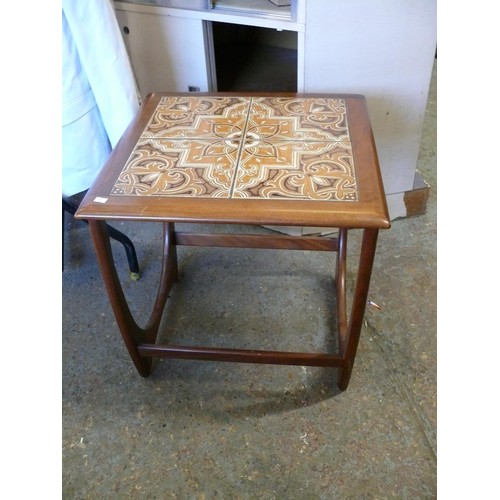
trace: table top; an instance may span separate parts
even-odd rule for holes
[[[364,97],[349,94],[155,93],[147,97],[140,111],[122,137],[82,202],[75,217],[85,219],[231,223],[268,225],[388,228],[390,224],[376,151]]]

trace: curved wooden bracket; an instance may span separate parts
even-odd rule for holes
[[[174,223],[164,223],[163,258],[159,286],[155,302],[148,323],[143,329],[138,325],[133,316],[127,303],[115,266],[106,223],[100,220],[90,220],[89,225],[99,265],[116,320],[128,351],[140,375],[146,377],[151,374],[152,358],[141,356],[137,348],[138,343],[144,343],[153,344],[156,340],[163,312],[169,292],[177,278],[177,261],[176,248],[174,244]]]

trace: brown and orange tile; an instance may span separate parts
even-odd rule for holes
[[[118,178],[111,194],[134,196],[176,196],[215,197],[228,198],[235,173],[239,146],[232,145],[228,146],[225,141],[187,140],[177,141],[162,139],[144,139],[138,142],[125,167]]]
[[[211,139],[226,138],[238,133],[243,134],[250,104],[250,98],[216,97],[163,97],[158,105],[142,136],[147,137],[159,137],[175,139],[192,138],[200,138]]]
[[[264,199],[275,198],[301,200],[348,201],[357,200],[356,184],[351,161],[350,150],[340,147],[336,143],[322,142],[302,142],[287,141],[279,143],[263,143],[260,148],[244,149],[239,162],[234,189],[231,194],[233,198],[259,198]]]
[[[110,194],[136,196],[209,197],[267,199],[273,198],[302,200],[357,201],[356,174],[349,133],[345,103],[342,99],[322,98],[293,98],[185,96],[162,98]]]
[[[252,102],[250,121],[256,133],[261,130],[261,136],[273,137],[279,140],[300,140],[304,141],[321,140],[336,140],[349,141],[345,102],[343,99],[323,98],[255,98]]]

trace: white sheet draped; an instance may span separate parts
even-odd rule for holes
[[[89,188],[126,128],[139,109],[139,100],[134,77],[128,56],[110,0],[62,0],[62,191],[64,196],[70,196]]]

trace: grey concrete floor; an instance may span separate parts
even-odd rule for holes
[[[129,498],[234,499],[436,498],[436,75],[434,71],[425,122],[418,168],[431,187],[426,214],[395,221],[391,229],[381,233],[369,297],[383,309],[368,308],[351,382],[344,393],[336,388],[336,369],[329,369],[172,360],[159,361],[152,376],[145,380],[137,374],[124,347],[99,274],[86,225],[68,219],[65,236],[65,268],[62,276],[63,388],[62,498],[75,499]],[[180,275],[167,308],[161,335],[175,342],[249,348],[326,349],[333,318],[332,275],[334,255],[312,252],[247,251],[240,249],[197,249],[179,248]],[[119,244],[113,246],[127,297],[139,322],[144,322],[154,296],[159,267],[160,231],[156,224],[119,224],[135,243],[144,276],[137,282],[128,279],[125,255]],[[353,253],[360,235],[353,231],[350,238]],[[350,290],[354,275],[354,267],[349,272]]]

